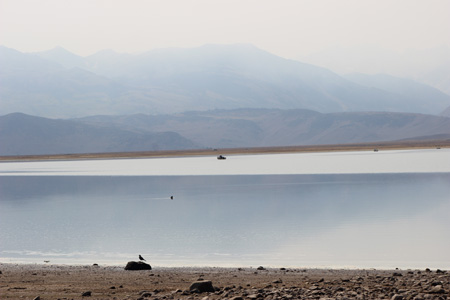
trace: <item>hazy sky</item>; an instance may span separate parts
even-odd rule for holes
[[[443,45],[450,46],[450,1],[444,0],[259,0],[117,0],[0,0],[0,44],[25,52],[46,50],[59,45],[77,54],[85,56],[103,49],[113,49],[119,52],[137,53],[156,48],[175,47],[194,47],[209,43],[249,43],[283,57],[292,58],[310,54],[331,47],[351,47],[363,44],[368,44],[396,51],[402,51],[413,48],[420,49]]]

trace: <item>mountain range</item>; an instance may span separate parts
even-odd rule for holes
[[[427,84],[444,92],[450,95],[450,50],[449,46],[444,44],[436,47],[411,50],[399,52],[382,48],[373,44],[367,44],[354,47],[341,48],[343,47],[332,47],[309,55],[296,57],[298,60],[320,66],[326,67],[339,74],[346,74],[358,72],[369,74],[389,74],[396,77],[412,79],[419,82]]]
[[[72,118],[93,115],[117,115],[143,113],[150,115],[179,113],[192,110],[199,111],[246,108],[307,109],[323,113],[367,111],[379,111],[440,114],[450,106],[450,96],[432,87],[414,81],[384,76],[385,83],[380,83],[379,77],[357,75],[342,76],[320,67],[282,58],[247,44],[231,45],[209,45],[188,49],[159,49],[137,55],[121,54],[107,50],[85,57],[78,56],[62,48],[36,53],[24,53],[0,46],[0,115],[17,112],[46,117]]]
[[[39,53],[24,53],[0,46],[0,155],[92,153],[219,148],[314,145],[377,142],[411,139],[450,139],[450,96],[424,83],[383,74],[371,75],[356,73],[340,75],[321,67],[279,57],[247,44],[231,45],[209,45],[188,49],[160,49],[134,55],[105,50],[84,58],[59,47]]]
[[[94,116],[68,120],[62,119],[50,119],[17,113],[0,116],[0,155],[65,154],[78,153],[125,152],[142,151],[192,149],[249,147],[361,143],[400,140],[405,139],[427,140],[431,139],[450,140],[450,118],[423,114],[383,112],[365,112],[323,113],[300,109],[287,110],[273,109],[236,109],[226,110],[200,111],[166,115],[152,115],[140,114],[120,116]]]
[[[0,155],[27,155],[89,153],[118,152],[129,152],[146,150],[151,151],[171,149],[175,150],[199,148],[199,146],[173,132],[159,132],[155,133],[126,130],[120,128],[100,126],[92,126],[71,120],[51,119],[18,113],[15,113],[0,117]]]

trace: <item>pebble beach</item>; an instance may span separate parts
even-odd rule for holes
[[[129,271],[119,266],[104,266],[100,265],[80,266],[40,264],[1,264],[0,265],[0,299],[133,299],[137,300],[152,299],[235,299],[386,299],[399,300],[406,299],[450,299],[450,272],[445,270],[411,270],[315,269],[267,268],[263,266],[251,268],[161,268],[155,267],[151,270]]]

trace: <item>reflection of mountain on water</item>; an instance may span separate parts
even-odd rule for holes
[[[399,220],[407,222],[448,203],[450,174],[365,174],[343,175],[268,175],[238,176],[158,176],[136,177],[132,176],[2,177],[0,184],[0,223],[1,227],[0,242],[3,251],[22,249],[41,251],[57,249],[63,252],[86,251],[105,251],[132,252],[136,249],[145,249],[150,252],[171,253],[178,257],[187,257],[210,253],[232,253],[234,258],[257,253],[263,255],[279,250],[280,245],[295,240],[309,241],[331,232],[340,226],[350,226],[357,229],[368,224],[379,224]],[[444,220],[434,219],[429,225],[447,228]],[[367,236],[361,243],[370,242],[371,237]]]

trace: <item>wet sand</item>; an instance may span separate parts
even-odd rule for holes
[[[363,270],[287,269],[229,268],[157,268],[141,271],[126,271],[123,267],[111,266],[78,266],[37,264],[32,265],[0,264],[0,299],[59,299],[226,299],[392,299],[396,300],[407,299],[450,299],[450,272],[443,270]],[[214,289],[208,292],[197,289],[190,290],[191,284],[196,281],[211,282]]]

